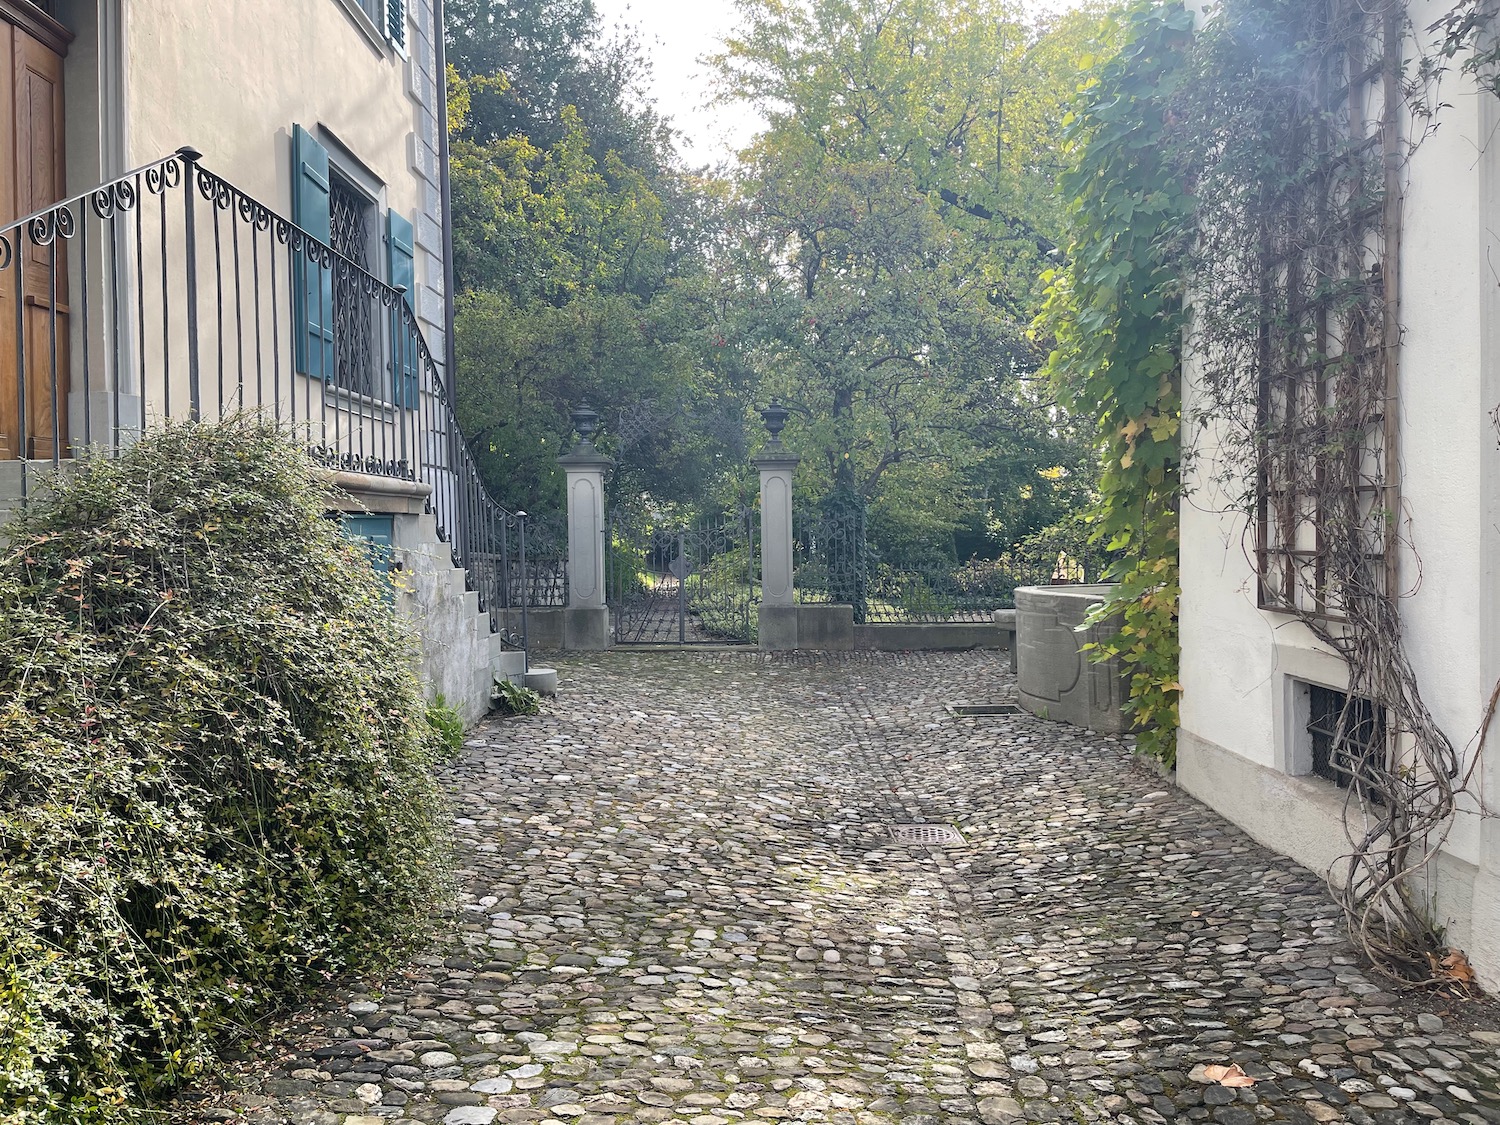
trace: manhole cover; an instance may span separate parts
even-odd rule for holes
[[[896,843],[923,845],[935,845],[964,844],[964,839],[961,834],[951,826],[939,824],[919,824],[915,825],[894,825],[889,827],[891,837]]]
[[[1013,715],[1021,713],[1021,708],[1015,703],[999,703],[997,704],[955,704],[949,705],[949,709],[955,716],[978,716]]]

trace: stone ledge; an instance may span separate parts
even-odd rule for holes
[[[328,471],[326,478],[330,490],[335,492],[334,500],[341,500],[341,493],[359,502],[361,510],[373,514],[392,514],[417,515],[423,512],[433,487],[424,483],[345,471]],[[344,509],[344,503],[335,503],[336,508]]]

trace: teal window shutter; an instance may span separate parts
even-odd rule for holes
[[[405,408],[417,407],[420,386],[418,345],[414,314],[409,322],[398,307],[392,310],[392,368],[395,373],[393,401]],[[407,308],[415,312],[413,224],[398,212],[391,210],[387,214],[388,279],[393,287],[404,288]]]
[[[406,36],[406,0],[386,0],[387,30],[387,36],[391,43],[398,48],[404,48]]]
[[[306,254],[293,254],[294,347],[297,370],[312,377],[333,380],[335,373],[333,326],[333,271],[316,263]],[[293,220],[304,231],[326,244],[331,236],[330,186],[328,152],[300,125],[293,125]]]

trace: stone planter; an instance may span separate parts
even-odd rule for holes
[[[1117,658],[1096,664],[1081,648],[1118,631],[1118,620],[1080,629],[1089,613],[1106,599],[1110,585],[1023,586],[1015,591],[1019,689],[1019,704],[1032,714],[1105,733],[1125,733],[1131,725],[1122,708],[1128,696],[1128,681]]]

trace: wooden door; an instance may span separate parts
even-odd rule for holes
[[[68,455],[67,415],[69,336],[67,245],[63,240],[38,246],[22,232],[10,232],[0,257],[10,259],[0,276],[0,457],[50,458]],[[65,31],[24,0],[0,0],[0,227],[64,199],[64,155],[63,55],[67,39]]]

